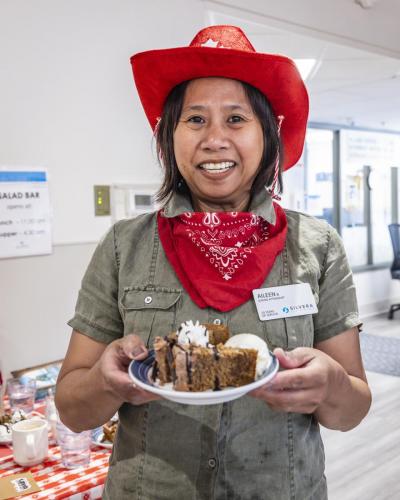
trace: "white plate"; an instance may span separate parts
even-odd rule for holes
[[[6,435],[1,435],[0,438],[0,445],[11,444],[12,442],[12,438],[11,425],[13,424],[9,424],[10,428],[10,432]],[[24,413],[25,417],[26,418],[38,419],[38,415],[42,420],[44,416],[34,411],[29,414]],[[22,419],[22,418],[18,420],[16,421],[21,421]]]
[[[0,437],[0,445],[12,444],[12,436],[11,432],[8,434],[3,436],[2,434]]]
[[[113,447],[113,443],[109,441],[102,441],[104,437],[104,435],[102,427],[100,427],[92,431],[92,443],[97,446],[110,449]]]
[[[218,391],[188,392],[177,391],[173,389],[157,385],[152,381],[151,376],[154,359],[154,351],[149,351],[149,355],[144,361],[132,361],[129,366],[128,371],[129,375],[137,386],[174,402],[193,405],[203,405],[218,404],[234,400],[263,385],[272,379],[278,371],[279,363],[275,356],[271,353],[272,360],[269,366],[262,376],[254,382],[240,387],[228,388]]]

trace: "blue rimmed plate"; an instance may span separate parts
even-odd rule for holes
[[[92,432],[92,444],[105,448],[111,449],[113,446],[113,442],[109,441],[108,440],[104,441],[104,433],[102,427],[101,427],[94,429]]]
[[[176,391],[171,387],[158,385],[156,382],[153,382],[151,376],[155,357],[153,349],[151,350],[148,357],[142,361],[132,361],[129,366],[128,372],[134,383],[139,387],[150,392],[161,396],[166,399],[179,403],[194,405],[203,405],[218,404],[230,401],[238,398],[270,381],[276,374],[279,367],[279,363],[275,356],[270,352],[272,359],[268,368],[260,378],[249,384],[240,387],[228,388],[218,391],[188,392]]]

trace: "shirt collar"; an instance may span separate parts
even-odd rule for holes
[[[250,206],[249,212],[262,217],[266,221],[275,226],[276,216],[273,204],[273,201],[269,193],[264,189],[253,196]],[[163,208],[165,217],[170,218],[180,215],[186,212],[192,212],[194,211],[190,200],[185,196],[174,192]]]

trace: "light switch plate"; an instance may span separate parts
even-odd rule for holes
[[[110,216],[110,185],[94,185],[94,196],[95,212],[95,216]]]

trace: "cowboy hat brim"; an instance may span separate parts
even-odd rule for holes
[[[241,51],[232,49],[204,47],[184,47],[170,49],[152,50],[136,54],[131,57],[131,61],[135,83],[145,112],[152,128],[156,128],[157,120],[161,115],[166,98],[172,89],[181,82],[204,77],[223,77],[243,81],[259,89],[268,99],[276,117],[283,114],[284,118],[281,127],[281,138],[284,150],[283,170],[287,170],[298,161],[302,153],[305,137],[309,105],[307,91],[296,66],[292,60],[284,56]]]

